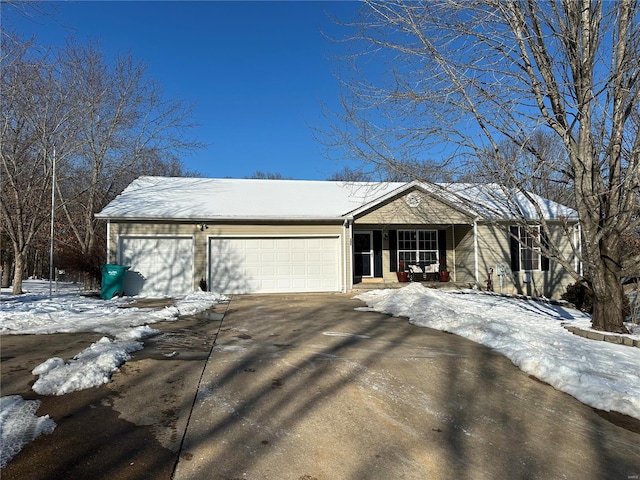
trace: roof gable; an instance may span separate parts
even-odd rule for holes
[[[437,224],[460,223],[471,223],[476,215],[463,208],[428,192],[419,184],[412,182],[404,188],[400,188],[384,197],[370,203],[351,213],[354,218],[360,223],[402,224]]]

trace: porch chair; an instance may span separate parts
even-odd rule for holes
[[[423,276],[423,272],[422,267],[421,269],[419,265],[411,265],[411,264],[407,266],[408,272],[408,278],[409,282],[412,282],[417,280],[417,275]]]
[[[429,276],[433,277],[433,274],[439,272],[439,267],[437,263],[428,264],[422,263],[407,266],[409,273],[408,275],[409,281],[418,281],[422,280],[425,281],[429,280]]]
[[[439,275],[440,267],[438,263],[431,263],[425,267],[424,275],[424,279],[427,280],[436,281],[439,279]]]

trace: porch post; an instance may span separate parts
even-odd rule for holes
[[[352,270],[353,266],[353,245],[351,231],[351,221],[346,219],[345,219],[343,223],[343,262],[342,260],[343,268],[342,267],[343,275],[343,294],[351,290],[353,286],[352,282],[353,280]]]
[[[474,274],[476,287],[479,286],[479,268],[478,245],[478,227],[477,218],[476,218],[473,225],[474,231],[474,262],[475,270]]]
[[[457,281],[456,270],[456,251],[455,230],[455,225],[453,224],[451,225],[452,229],[452,245],[453,267],[453,281],[455,282]]]

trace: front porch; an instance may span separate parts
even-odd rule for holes
[[[465,224],[446,225],[442,224],[416,225],[382,225],[354,225],[351,235],[352,255],[351,271],[352,279],[352,288],[391,288],[401,286],[398,276],[399,272],[413,272],[414,279],[432,288],[458,288],[456,281],[465,288],[474,285],[473,267],[469,263],[474,261],[474,256],[468,252],[473,248],[473,226]],[[440,271],[449,272],[450,282],[439,282]],[[439,283],[453,283],[453,287],[443,287]]]
[[[358,283],[354,283],[352,287],[353,292],[381,289],[395,289],[404,287],[412,283],[418,283],[427,288],[451,290],[471,289],[475,287],[474,282],[457,282],[451,281],[447,282],[433,281],[419,281],[409,282],[387,281],[375,278],[377,279],[364,279]]]

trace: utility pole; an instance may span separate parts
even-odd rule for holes
[[[53,297],[52,296],[52,286],[54,267],[53,268],[54,246],[54,231],[55,209],[55,199],[56,177],[56,150],[54,144],[53,149],[52,172],[52,182],[51,205],[51,216],[50,235],[49,278],[49,298]]]

